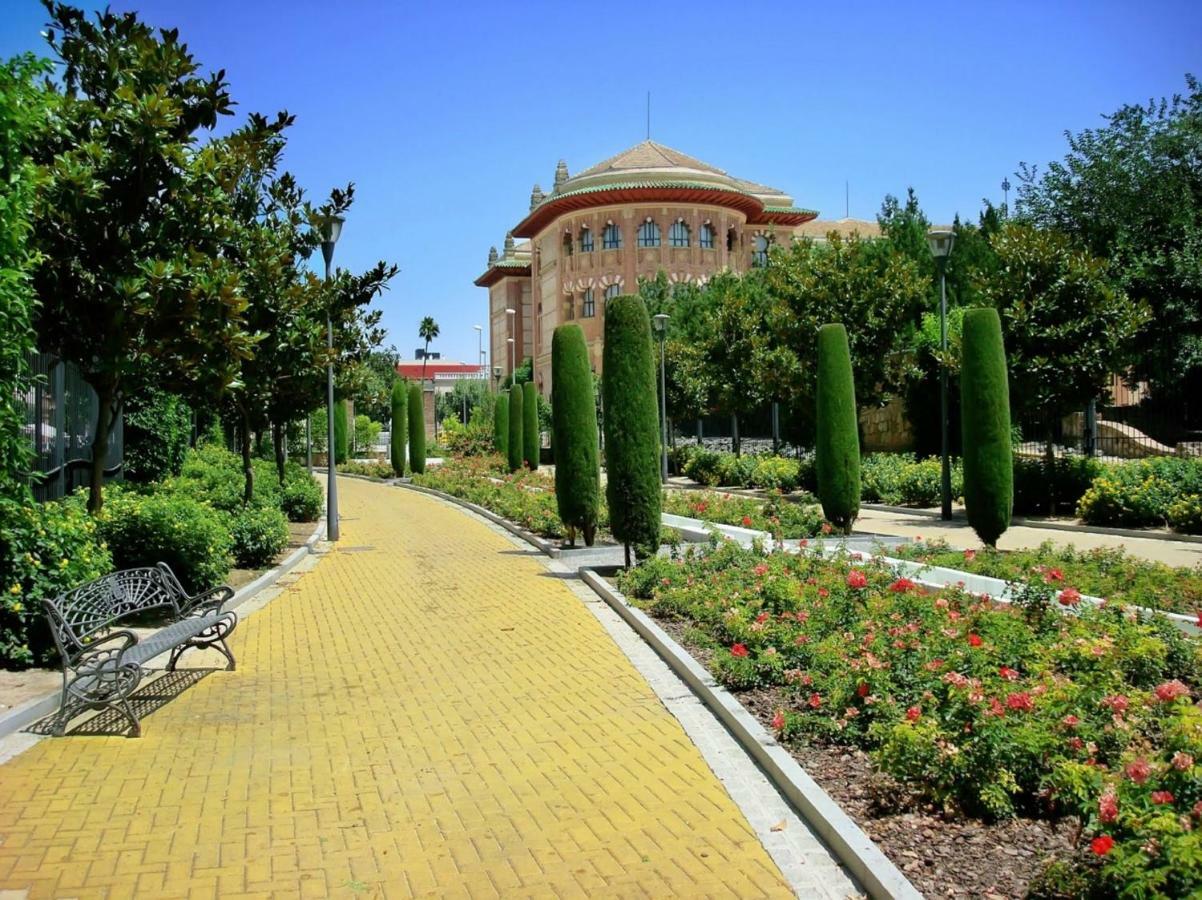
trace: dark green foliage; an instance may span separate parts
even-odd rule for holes
[[[269,566],[276,556],[287,546],[289,538],[288,520],[278,508],[249,506],[233,514],[230,525],[233,558],[238,567],[251,569]]]
[[[495,451],[504,457],[507,457],[509,421],[509,402],[507,394],[502,393],[497,396],[494,409],[493,434]]]
[[[426,452],[426,433],[424,415],[423,391],[420,384],[410,385],[407,403],[409,456],[408,464],[411,472],[420,474],[425,472]]]
[[[552,410],[556,495],[560,519],[566,526],[582,529],[586,545],[592,546],[600,501],[598,432],[593,382],[584,335],[579,325],[569,324],[555,328],[552,343]]]
[[[969,522],[984,543],[992,547],[1009,526],[1013,503],[1013,460],[1011,444],[1009,390],[1000,319],[996,310],[991,308],[967,309],[964,318],[961,366],[962,433],[965,505]]]
[[[391,390],[390,455],[394,474],[398,477],[405,475],[406,461],[406,449],[408,438],[407,390],[405,382],[398,379],[393,382]]]
[[[507,446],[507,458],[509,471],[513,472],[521,467],[523,458],[523,435],[524,415],[523,390],[520,384],[511,387],[509,393],[509,412]]]
[[[539,466],[539,456],[541,445],[539,419],[538,391],[533,382],[527,382],[522,385],[523,391],[522,414],[522,434],[523,458],[526,466],[532,470],[536,470]]]
[[[816,397],[816,421],[817,435],[815,452],[818,492],[825,517],[835,526],[848,534],[858,514],[860,497],[860,457],[855,390],[846,330],[842,324],[825,324],[818,329],[818,355]]]
[[[154,389],[146,389],[127,400],[124,413],[124,475],[127,480],[144,483],[159,480],[179,473],[190,443],[192,427],[192,413],[190,407],[179,396]]]
[[[280,493],[279,504],[281,510],[290,522],[315,522],[321,514],[324,503],[323,491],[317,481],[309,475],[305,468],[295,463],[289,462],[286,467],[286,477]]]
[[[349,453],[347,411],[346,400],[340,400],[335,403],[334,411],[335,463],[339,464],[347,460]]]
[[[659,450],[660,440],[657,410],[657,387],[649,316],[644,303],[638,296],[615,297],[606,305],[603,361],[604,425],[607,477],[606,493],[612,534],[641,557],[654,555],[658,550],[660,535],[661,492]]]

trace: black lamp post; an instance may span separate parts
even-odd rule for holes
[[[939,269],[940,281],[940,341],[942,357],[941,362],[940,408],[941,440],[941,519],[948,520],[952,519],[952,504],[949,448],[948,373],[946,360],[947,342],[946,264],[955,242],[955,232],[949,229],[931,229],[927,234],[928,245]]]
[[[334,380],[332,318],[327,307],[327,347],[330,353],[327,371],[328,430],[327,537],[330,541],[337,541],[340,535],[336,475],[336,462],[334,413]],[[322,250],[325,268],[325,282],[329,282],[335,244],[340,236],[344,220],[343,216],[331,215],[322,222]]]
[[[653,326],[658,336],[660,347],[661,365],[660,404],[661,426],[661,481],[666,483],[668,476],[666,400],[665,353],[665,347],[667,324],[670,317],[666,314],[661,313],[653,316]]]

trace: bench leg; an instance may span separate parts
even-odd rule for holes
[[[235,659],[223,636],[215,643],[210,646],[222,653],[228,661],[226,671],[234,671],[236,667]]]
[[[132,725],[131,729],[127,737],[133,738],[140,737],[140,722],[134,714],[133,709],[127,698],[123,697],[118,704],[119,708]]]

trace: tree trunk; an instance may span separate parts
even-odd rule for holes
[[[1055,480],[1055,456],[1053,444],[1054,432],[1054,423],[1049,422],[1046,427],[1045,459],[1047,490],[1047,512],[1048,516],[1054,516],[1056,511]]]
[[[252,502],[254,481],[252,461],[251,442],[251,434],[248,415],[244,409],[239,409],[240,418],[241,450],[244,480],[244,490],[243,501],[244,505],[248,505]]]
[[[741,456],[741,443],[739,433],[739,427],[738,414],[731,414],[732,436],[732,448],[736,457]]]
[[[631,559],[630,546],[629,542],[624,542],[625,562],[625,568],[629,570],[631,563]]]
[[[271,426],[275,460],[278,478],[281,485],[285,483],[285,455],[283,426],[277,422],[273,422]]]
[[[88,506],[89,512],[94,515],[101,511],[103,503],[103,493],[104,471],[110,443],[110,431],[115,418],[114,413],[114,403],[116,388],[113,383],[96,385],[98,404],[96,430],[92,445],[92,459]]]

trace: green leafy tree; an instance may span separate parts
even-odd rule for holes
[[[408,422],[409,456],[409,466],[412,472],[422,475],[425,471],[426,455],[426,433],[422,384],[410,385],[407,404]]]
[[[840,324],[826,324],[818,330],[817,340],[816,431],[815,465],[818,485],[818,495],[826,518],[835,526],[849,534],[858,515],[861,490],[860,479],[860,455],[855,387],[846,328]]]
[[[637,557],[649,557],[658,552],[661,514],[660,443],[655,369],[653,361],[650,321],[645,304],[638,296],[623,295],[610,300],[606,307],[603,356],[604,429],[607,478],[606,490],[611,532],[624,546],[628,567],[633,546]]]
[[[568,529],[570,543],[574,545],[576,529],[581,529],[586,546],[593,546],[600,501],[598,429],[592,374],[584,334],[578,324],[566,324],[555,329],[552,340],[552,410],[556,495],[560,519]]]
[[[539,412],[539,396],[536,386],[530,381],[522,385],[523,393],[522,410],[523,414],[522,433],[523,458],[526,466],[532,470],[537,470],[539,466],[539,458],[541,446]]]
[[[408,440],[407,401],[407,387],[403,380],[395,378],[391,389],[390,450],[390,458],[394,474],[398,477],[404,476],[406,467],[406,447]]]
[[[509,472],[514,472],[521,468],[523,460],[524,412],[523,391],[522,385],[514,384],[509,390],[508,413],[507,458]]]
[[[507,394],[503,393],[497,396],[494,409],[493,427],[493,439],[495,451],[504,457],[508,458],[509,408],[509,399]]]
[[[1131,360],[1133,378],[1150,382],[1153,403],[1190,417],[1195,428],[1202,419],[1202,405],[1195,402],[1202,391],[1202,217],[1202,86],[1194,76],[1187,76],[1185,93],[1143,105],[1125,105],[1106,117],[1104,126],[1066,134],[1069,149],[1063,160],[1051,163],[1043,170],[1025,164],[1020,168],[1017,213],[1022,220],[1075,237],[1093,256],[1109,261],[1107,271],[1122,292],[1150,307],[1151,315],[1142,331],[1133,337]]]
[[[432,317],[427,316],[422,319],[419,326],[419,338],[424,341],[424,349],[422,367],[422,374],[421,378],[424,386],[426,366],[429,354],[429,346],[432,341],[439,336],[440,330],[438,325]]]
[[[354,432],[353,443],[356,453],[370,452],[375,445],[377,439],[382,429],[381,423],[374,421],[365,414],[356,414],[354,421]]]
[[[123,464],[124,476],[127,480],[137,482],[153,482],[179,474],[192,438],[192,410],[181,397],[148,387],[127,401],[123,425],[124,431]]]
[[[1009,387],[1000,319],[995,309],[970,309],[965,312],[960,374],[963,412],[962,427],[964,498],[969,522],[984,543],[992,547],[1009,526],[1013,505],[1013,457],[1011,444]]]

